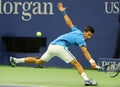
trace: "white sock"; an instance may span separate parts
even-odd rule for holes
[[[82,76],[84,80],[89,80],[89,79],[84,71],[81,75]]]
[[[15,58],[14,59],[15,63],[24,63],[24,58],[19,58],[21,59]]]

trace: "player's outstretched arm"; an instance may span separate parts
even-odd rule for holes
[[[90,54],[85,46],[83,46],[79,48],[82,50],[82,51],[85,57],[90,63],[93,68],[97,68],[98,66],[94,60],[94,58],[93,60]]]
[[[66,9],[67,8],[63,6],[62,2],[59,2],[57,6],[60,12],[62,12],[63,15],[65,20],[66,24],[71,28],[74,26],[71,20],[65,11]]]

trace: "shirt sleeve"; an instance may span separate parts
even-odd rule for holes
[[[81,36],[80,37],[76,35],[76,43],[79,47],[83,46],[87,46],[86,45],[85,39]],[[72,29],[72,31],[77,31],[81,33],[82,34],[81,30],[76,27],[78,26],[73,26]],[[79,38],[79,39],[78,40],[78,38]]]
[[[83,39],[77,39],[76,42],[77,43],[79,47],[84,46],[86,47],[87,46],[85,40]]]
[[[76,27],[78,26],[74,26],[70,29],[72,29],[72,31],[80,30]]]
[[[85,41],[81,41],[78,45],[80,46],[78,47],[85,46],[86,48],[86,42]]]

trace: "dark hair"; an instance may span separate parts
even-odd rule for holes
[[[93,27],[89,26],[86,26],[84,29],[85,32],[89,31],[94,34],[95,31]]]

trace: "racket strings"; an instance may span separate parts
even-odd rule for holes
[[[112,63],[113,64],[109,64],[106,68],[106,74],[111,77],[112,77],[112,78],[117,76],[119,74],[120,70],[120,65],[119,65]]]
[[[106,67],[106,72],[114,72],[118,71],[118,67],[117,64],[111,64],[107,66]]]

